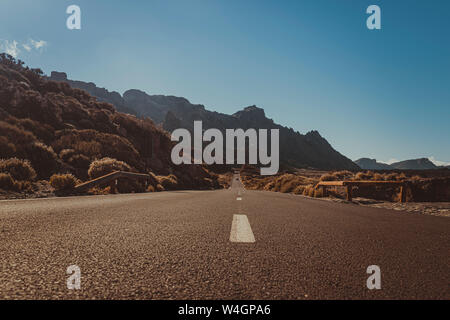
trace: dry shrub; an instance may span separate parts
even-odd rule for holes
[[[274,182],[270,182],[266,184],[263,188],[264,191],[269,191],[273,190],[274,186]]]
[[[116,171],[122,171],[131,172],[131,167],[127,163],[111,158],[101,158],[103,159],[93,161],[90,165],[88,172],[89,178],[94,179]]]
[[[74,176],[71,174],[55,174],[50,177],[50,183],[52,187],[58,191],[65,191],[73,189],[78,183],[78,179]]]
[[[407,178],[405,174],[403,172],[401,173],[397,173],[393,172],[395,173],[390,173],[385,175],[384,177],[386,181],[402,181],[406,179]]]
[[[92,159],[98,159],[107,157],[116,159],[120,161],[125,161],[132,166],[141,170],[143,170],[142,160],[140,154],[128,139],[115,134],[99,132],[91,129],[85,130],[77,130],[69,130],[59,131],[57,134],[57,139],[53,144],[54,149],[60,152],[65,149],[73,149],[77,151],[77,154],[82,154]]]
[[[48,146],[41,142],[34,142],[24,147],[26,151],[27,157],[30,161],[33,167],[36,171],[39,178],[47,178],[53,173],[57,172],[59,170],[59,166],[58,157],[51,147]]]
[[[353,179],[354,174],[350,171],[347,170],[344,170],[335,172],[332,175],[336,178],[333,180],[349,180]]]
[[[16,158],[11,158],[9,159],[0,159],[0,172],[9,173],[14,180],[23,181],[33,181],[36,177],[36,173],[34,169],[28,160],[24,160]]]
[[[355,176],[355,180],[372,180],[374,176],[373,172],[369,171],[365,172],[358,172]]]
[[[384,176],[383,175],[379,173],[375,173],[373,176],[373,180],[378,181],[382,181],[384,180]]]
[[[14,184],[14,188],[16,191],[23,192],[31,192],[32,190],[32,185],[30,181],[15,181]]]
[[[164,187],[160,184],[157,184],[156,189],[157,192],[160,192],[165,191]]]
[[[303,194],[305,187],[304,185],[298,185],[293,191],[294,194]]]
[[[159,180],[159,184],[163,186],[165,190],[176,190],[178,186],[178,181],[176,177],[172,174],[168,176],[157,176],[158,180]]]
[[[293,191],[298,185],[298,182],[294,179],[290,180],[288,180],[283,183],[280,188],[280,192],[285,193],[289,193]]]
[[[27,191],[25,192],[31,191],[31,183],[28,181],[15,181],[12,176],[8,173],[0,173],[0,189],[2,189],[6,191],[17,191],[15,192]]]
[[[0,173],[0,189],[7,190],[14,190],[15,181],[13,179],[9,173]]]
[[[147,188],[147,192],[156,192],[156,190],[155,186],[151,185],[150,184]]]
[[[398,174],[396,179],[398,180],[396,181],[403,181],[407,179],[406,175],[404,174],[406,173],[401,172],[403,173]]]
[[[73,156],[78,154],[76,150],[72,149],[64,149],[59,152],[59,157],[62,161],[66,162]]]
[[[88,170],[90,166],[91,160],[86,156],[81,154],[77,154],[75,155],[74,155],[68,159],[67,163],[75,168],[83,169]]]
[[[321,176],[319,180],[322,181],[334,181],[338,179],[334,174],[332,174],[326,173]]]
[[[314,185],[309,185],[305,186],[305,187],[303,191],[303,195],[311,197],[315,196],[314,195],[314,190],[315,192]]]
[[[4,121],[0,121],[0,136],[4,137],[9,141],[15,142],[14,143],[16,147],[22,146],[36,141],[37,141],[36,137],[30,132],[25,130],[24,129],[8,123]]]
[[[156,186],[159,182],[158,178],[153,172],[149,171],[148,174],[150,177],[149,182],[148,180],[149,185]]]

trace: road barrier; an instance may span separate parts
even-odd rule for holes
[[[84,191],[96,186],[103,184],[110,183],[111,189],[114,191],[117,185],[117,180],[123,178],[133,179],[146,180],[146,182],[150,181],[154,178],[147,174],[143,174],[128,172],[120,171],[116,171],[111,173],[95,179],[85,182],[75,186],[75,191]]]
[[[400,187],[400,202],[405,202],[406,191],[405,193],[406,184],[405,182],[397,181],[320,181],[315,187],[315,189],[322,188],[323,194],[326,197],[327,187],[331,186],[340,187],[346,187],[346,195],[347,201],[352,201],[352,190],[354,186],[393,186]]]

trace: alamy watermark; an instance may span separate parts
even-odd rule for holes
[[[279,169],[279,129],[270,129],[270,144],[268,138],[269,129],[248,129],[245,131],[242,129],[225,129],[225,164],[259,164],[268,167],[261,167],[260,171],[261,175],[273,175],[277,173]],[[203,132],[202,121],[194,121],[194,135],[193,148],[191,133],[186,129],[181,128],[174,130],[171,136],[171,140],[179,143],[172,148],[171,158],[173,163],[177,165],[184,164],[192,164],[192,148],[194,153],[193,158],[193,164],[224,164],[224,138],[222,133],[219,129],[211,128]],[[211,142],[203,148],[203,142]],[[245,160],[248,153],[248,162]],[[268,152],[270,146],[270,156]]]
[[[71,265],[69,266],[68,266],[66,271],[69,276],[66,283],[67,285],[67,289],[72,290],[80,290],[81,288],[81,270],[79,266],[75,265]]]
[[[366,272],[370,275],[366,281],[366,285],[369,290],[377,289],[381,289],[381,270],[379,266],[377,265],[370,265],[369,267],[368,265]]]

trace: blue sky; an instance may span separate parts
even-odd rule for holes
[[[265,109],[267,116],[282,124],[304,133],[316,129],[339,151],[350,158],[369,157],[384,161],[432,156],[434,160],[450,162],[450,0],[424,1],[335,0],[281,1],[246,0],[149,0],[143,1],[87,0],[2,0],[0,4],[0,46],[19,49],[17,55],[29,65],[49,73],[53,70],[64,71],[73,79],[94,82],[98,85],[121,93],[130,88],[141,89],[150,94],[167,94],[187,97],[191,102],[204,104],[208,109],[231,114],[246,106],[255,104]],[[66,7],[72,4],[80,5],[82,12],[82,30],[66,29]],[[367,30],[365,9],[373,3],[381,7],[382,30]]]

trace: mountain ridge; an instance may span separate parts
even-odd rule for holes
[[[361,169],[370,170],[430,170],[442,168],[446,167],[436,165],[431,161],[427,158],[410,159],[389,164],[378,162],[374,159],[364,158],[359,159],[354,162],[359,165]]]
[[[266,116],[265,111],[255,105],[247,107],[230,115],[208,110],[203,105],[190,103],[188,99],[182,97],[159,95],[150,95],[141,90],[135,89],[126,90],[122,96],[116,92],[111,92],[103,88],[99,88],[94,84],[81,81],[68,80],[67,74],[53,71],[50,76],[50,80],[66,82],[72,87],[84,90],[103,101],[113,104],[119,111],[133,114],[139,117],[149,117],[157,124],[161,124],[164,129],[170,132],[181,127],[193,132],[193,121],[202,121],[204,129],[215,128],[220,130],[240,128],[246,130],[251,128],[258,129],[280,129],[280,160],[283,165],[301,168],[313,168],[329,170],[336,169],[358,170],[360,168],[355,163],[334,149],[318,131],[313,131],[303,134],[278,124]]]

